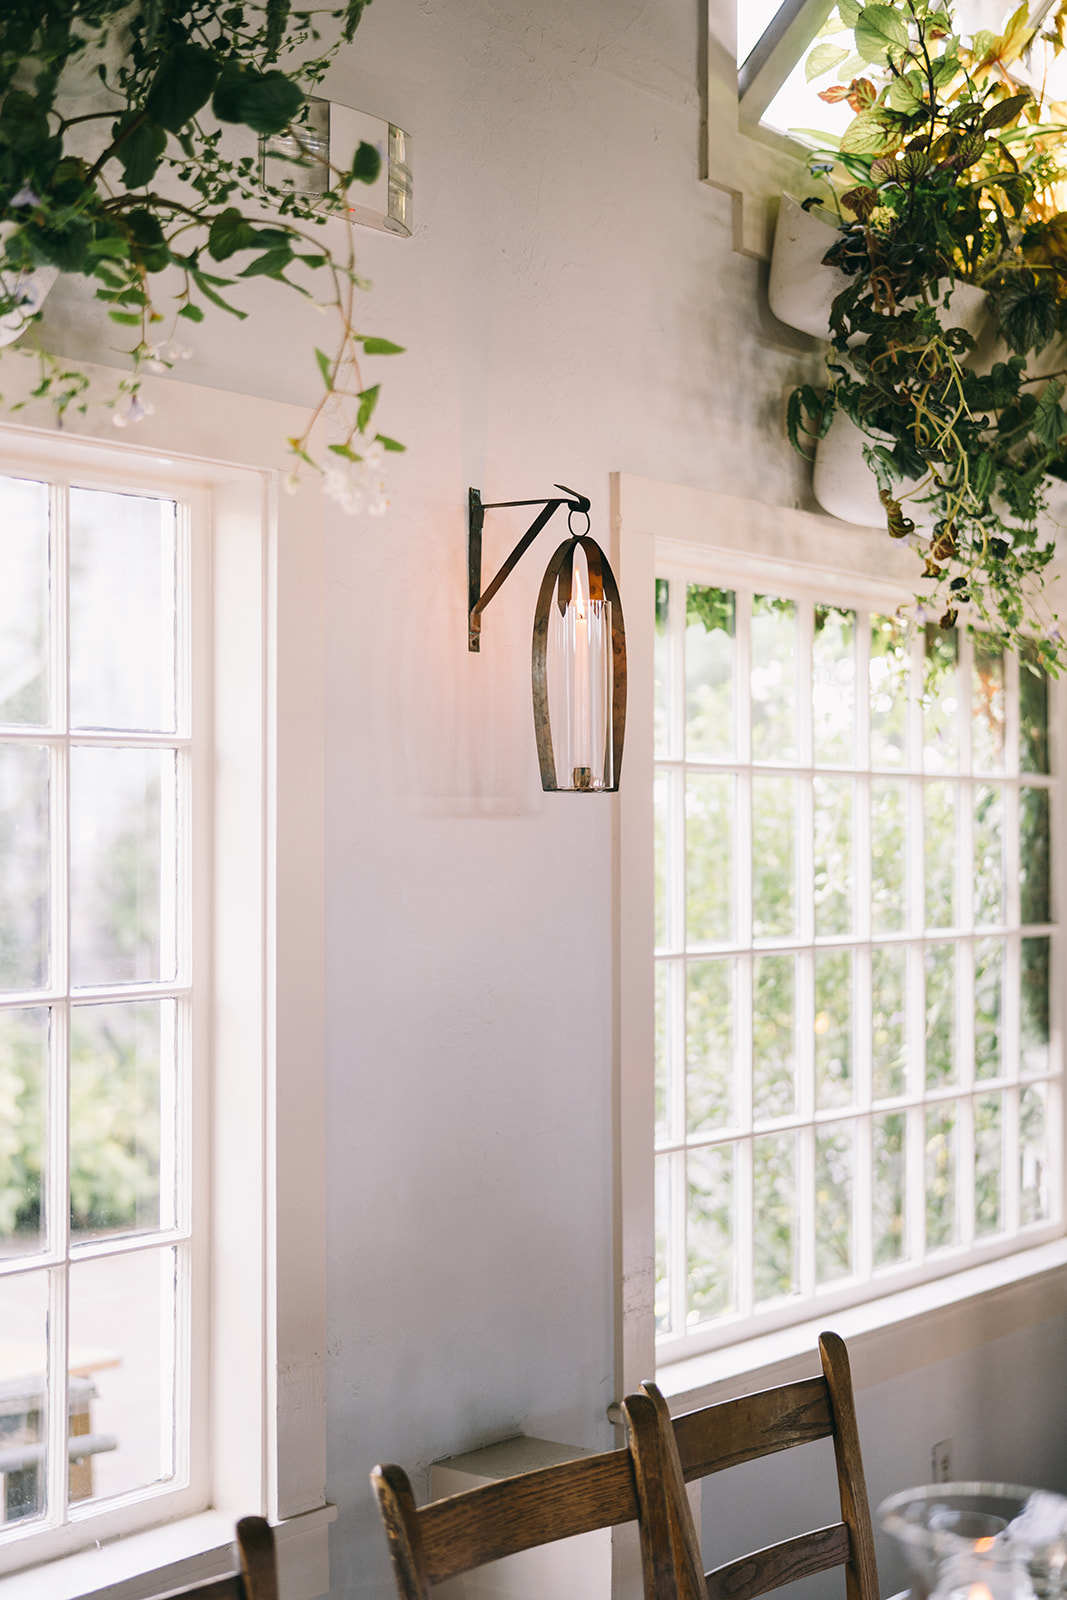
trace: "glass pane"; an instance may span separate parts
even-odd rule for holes
[[[43,988],[49,981],[49,754],[47,748],[26,744],[0,744],[0,990],[11,993]]]
[[[71,1228],[82,1238],[152,1229],[174,1224],[174,1143],[175,1003],[169,1000],[72,1006],[71,1014],[70,1063],[70,1150]]]
[[[667,579],[655,579],[654,697],[654,747],[656,757],[670,756],[669,691],[669,645],[668,628],[669,606],[669,584]]]
[[[668,946],[669,917],[667,860],[669,781],[668,775],[656,774],[654,785],[654,856],[655,944],[658,949]]]
[[[685,654],[686,692],[686,754],[689,759],[730,757],[734,749],[734,663],[735,597],[732,592],[689,584],[687,591]]]
[[[855,612],[817,605],[814,609],[814,630],[812,668],[814,762],[818,765],[850,765],[854,760],[855,736]]]
[[[668,1136],[670,1061],[670,1040],[669,969],[666,963],[658,961],[655,965],[655,1137],[657,1142]]]
[[[973,642],[972,699],[972,763],[975,770],[981,772],[1000,772],[1004,770],[1005,742],[1005,699],[1003,650],[985,634],[976,633]]]
[[[1048,704],[1048,678],[1038,661],[1036,647],[1024,643],[1019,652],[1020,771],[1045,775],[1049,773]]]
[[[1048,1089],[1047,1084],[1034,1084],[1023,1089],[1020,1094],[1020,1221],[1023,1225],[1047,1219],[1050,1214],[1047,1123]]]
[[[686,887],[687,943],[730,941],[733,936],[733,856],[735,780],[733,776],[689,773],[686,780]]]
[[[821,1284],[852,1275],[854,1126],[850,1123],[817,1130],[815,1144],[815,1230],[816,1280]]]
[[[955,1082],[957,1029],[956,1012],[956,946],[952,944],[928,945],[924,956],[926,1000],[926,1084],[931,1087]]]
[[[850,951],[825,951],[814,954],[815,987],[815,1081],[817,1110],[852,1105],[854,1090],[852,1068],[852,1029],[853,957]]]
[[[906,1025],[907,982],[907,952],[904,946],[874,947],[872,954],[873,1093],[876,1099],[895,1097],[905,1093],[907,1060]]]
[[[686,1059],[687,1063],[687,1126],[690,1134],[728,1126],[734,1119],[734,962],[730,961],[689,962],[687,973]]]
[[[1023,924],[1041,924],[1051,921],[1050,900],[1050,815],[1048,790],[1026,787],[1020,789],[1020,917]]]
[[[793,602],[767,596],[755,596],[752,603],[751,682],[752,704],[752,752],[754,760],[779,763],[796,761],[796,611]]]
[[[906,1232],[906,1117],[902,1112],[873,1118],[873,1245],[875,1266],[883,1266],[906,1259],[908,1254]]]
[[[1003,924],[1005,917],[1005,875],[1003,842],[1004,792],[1002,786],[977,784],[974,791],[974,917],[976,924]]]
[[[71,974],[74,985],[139,982],[173,978],[176,968],[175,879],[176,764],[172,750],[80,748],[71,751]]]
[[[49,525],[48,492],[44,485],[26,480],[0,478],[0,723],[19,725],[43,725],[49,720],[48,621],[49,589]]]
[[[946,1102],[927,1110],[925,1121],[926,1152],[926,1244],[929,1251],[955,1244],[957,1240],[957,1135],[955,1102]]]
[[[956,912],[957,786],[953,783],[933,782],[924,785],[925,920],[928,928],[944,928],[955,926]]]
[[[852,780],[814,777],[814,911],[816,935],[849,934],[853,927],[853,828],[854,784]]]
[[[1021,1069],[1024,1075],[1046,1072],[1049,1066],[1050,1019],[1050,943],[1048,937],[1021,939]]]
[[[176,550],[176,516],[173,502],[74,488],[70,494],[70,710],[72,727],[171,731],[175,730]]]
[[[46,1241],[45,1201],[47,1148],[49,1013],[47,1007],[0,1011],[0,1257],[22,1256],[42,1249]]]
[[[737,62],[739,67],[745,61],[781,7],[781,0],[738,0],[736,9],[737,27]]]
[[[46,1497],[48,1420],[46,1395],[48,1279],[45,1271],[0,1278],[0,1351],[3,1357],[3,1379],[0,1403],[0,1450],[6,1463],[0,1482],[0,1527],[43,1514]]]
[[[74,1264],[70,1271],[70,1365],[73,1408],[78,1378],[83,1409],[81,1431],[112,1438],[115,1446],[86,1457],[77,1488],[72,1474],[72,1492],[78,1500],[101,1500],[169,1479],[174,1473],[176,1256],[174,1248],[159,1248],[92,1259]]]
[[[942,630],[935,624],[927,624],[925,632],[923,711],[924,765],[926,771],[943,772],[956,770],[958,762],[958,696],[957,677],[958,637],[955,631]]]
[[[906,876],[907,794],[905,781],[887,779],[871,781],[871,844],[872,856],[871,909],[872,927],[876,933],[901,932],[906,929],[907,909]]]
[[[753,1045],[753,1117],[758,1120],[792,1114],[796,1105],[794,996],[795,990],[795,957],[790,955],[757,957],[754,962]]]
[[[657,1333],[671,1332],[669,1268],[669,1246],[671,1211],[670,1203],[672,1155],[662,1155],[655,1158],[655,1273],[654,1314]]]
[[[1004,1228],[1003,1200],[1003,1135],[1002,1094],[977,1096],[974,1103],[975,1135],[975,1232],[978,1237],[999,1232]]]
[[[795,1293],[798,1287],[795,1182],[796,1135],[788,1134],[761,1137],[754,1140],[754,1283],[756,1303]]]
[[[974,958],[975,1078],[980,1080],[999,1077],[1003,1072],[1002,1025],[1004,959],[1005,946],[1003,940],[986,939],[976,941]]]
[[[795,850],[796,846],[796,780],[789,778],[754,777],[752,781],[753,881],[753,937],[792,937],[796,928]]]
[[[870,756],[872,766],[878,768],[900,768],[905,764],[907,749],[907,707],[908,657],[906,628],[894,618],[871,615],[870,694]]]
[[[689,1152],[687,1163],[688,1195],[688,1324],[694,1325],[736,1309],[733,1248],[734,1230],[734,1146],[727,1146]]]

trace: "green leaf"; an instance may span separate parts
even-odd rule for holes
[[[923,108],[924,102],[922,77],[917,70],[892,80],[887,91],[885,103],[894,111],[908,116]]]
[[[286,268],[294,259],[293,252],[287,247],[282,249],[271,249],[256,257],[238,276],[242,279],[260,275],[265,275],[280,278]]]
[[[202,308],[191,303],[187,303],[179,310],[178,315],[196,323],[204,321],[204,314]]]
[[[167,136],[162,126],[148,120],[140,121],[130,132],[125,131],[141,116],[141,112],[131,111],[112,126],[112,138],[121,142],[116,152],[116,158],[122,166],[126,187],[133,189],[143,187],[149,183],[158,169],[166,146]]]
[[[112,309],[108,313],[110,320],[123,325],[140,326],[142,318],[139,314],[120,311]]]
[[[404,348],[387,340],[373,337],[362,339],[364,352],[369,355],[389,355],[399,353],[404,353]]]
[[[869,63],[884,60],[889,50],[904,51],[908,45],[908,29],[901,12],[892,5],[875,3],[864,7],[855,25],[855,37],[856,49]]]
[[[266,41],[267,59],[272,60],[276,58],[279,50],[285,41],[286,27],[290,10],[290,0],[266,0]]]
[[[1015,119],[1033,96],[1027,91],[1006,98],[997,102],[986,111],[982,119],[981,128],[986,131],[992,129],[1004,127]]]
[[[195,268],[190,268],[191,275],[200,290],[209,301],[241,320],[246,319],[247,313],[232,306],[226,301],[211,287],[212,283],[226,282],[227,280],[215,279]]]
[[[858,114],[849,125],[841,139],[840,149],[843,154],[878,155],[895,142],[895,130],[882,111],[874,108]]]
[[[231,60],[227,63],[219,77],[212,103],[215,114],[221,121],[244,124],[257,133],[268,135],[280,132],[288,126],[304,103],[306,97],[299,85],[279,70],[264,74]]]
[[[402,452],[406,451],[406,446],[388,436],[379,433],[375,435],[376,441],[382,445],[387,452]]]
[[[166,52],[145,101],[145,109],[151,119],[170,132],[179,134],[210,98],[218,77],[218,66],[213,53],[200,45],[184,43]]]
[[[331,443],[327,445],[327,449],[349,461],[356,462],[362,461],[363,457],[354,452],[348,444]]]
[[[848,50],[836,44],[831,40],[824,40],[811,50],[805,62],[806,81],[810,83],[839,65],[849,54]]]
[[[314,352],[324,383],[329,391],[333,389],[333,383],[331,373],[331,361],[321,349],[315,348]]]
[[[380,390],[380,384],[359,393],[360,406],[358,411],[356,426],[358,431],[364,432],[378,401]]]
[[[93,239],[87,247],[87,254],[98,257],[125,257],[127,253],[127,246],[125,241],[119,236],[110,235]]]
[[[208,236],[208,251],[215,261],[225,260],[237,251],[253,247],[256,242],[256,230],[235,207],[229,207],[213,219]]]
[[[352,182],[357,181],[372,185],[377,179],[382,169],[382,159],[380,151],[373,145],[365,141],[361,141],[356,151],[348,181]]]
[[[859,0],[839,0],[838,11],[841,21],[846,28],[854,29],[862,11],[862,5]]]

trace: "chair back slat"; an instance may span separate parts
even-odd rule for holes
[[[688,1481],[779,1451],[834,1434],[834,1414],[825,1377],[818,1377],[735,1399],[676,1418],[675,1431],[684,1477]]]
[[[463,1492],[432,1503],[419,1512],[428,1578],[433,1585],[490,1561],[595,1528],[611,1526],[638,1518],[638,1506],[629,1451],[617,1450],[540,1469]]]
[[[706,1576],[707,1600],[751,1600],[786,1584],[842,1565],[848,1561],[850,1552],[849,1531],[843,1523],[838,1523],[773,1545],[716,1568]]]
[[[278,1600],[278,1587],[274,1533],[266,1519],[257,1516],[242,1518],[237,1524],[236,1536],[241,1572],[203,1581],[167,1591],[160,1600]]]

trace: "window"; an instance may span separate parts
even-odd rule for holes
[[[661,562],[655,584],[655,793],[656,1319],[662,1358],[710,1347],[965,1266],[1059,1232],[1060,1054],[1050,1012],[1055,927],[1050,860],[1057,796],[1049,755],[1055,686],[985,641],[928,627],[907,635],[888,600],[834,575],[820,589],[813,574],[716,585],[711,557]]]
[[[79,479],[0,476],[0,1542],[14,1548],[119,1506],[143,1506],[139,1521],[172,1515],[203,1493],[203,1397],[192,1394],[203,1367],[202,1241],[193,1231],[195,1189],[204,1176],[191,1134],[204,1115],[206,1060],[204,961],[194,957],[194,929],[204,918],[206,837],[202,663],[193,654],[194,542],[190,498],[114,487],[90,475]]]

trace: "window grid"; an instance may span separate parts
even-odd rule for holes
[[[1019,663],[1001,657],[1002,760],[972,750],[974,646],[962,633],[956,643],[956,708],[921,697],[927,637],[917,629],[908,644],[905,759],[896,764],[878,762],[866,700],[871,668],[871,610],[850,606],[855,714],[852,752],[832,763],[816,758],[812,673],[817,601],[783,585],[774,593],[795,603],[795,759],[760,760],[753,733],[754,672],[785,668],[753,640],[755,589],[714,590],[692,582],[705,595],[733,596],[733,752],[687,748],[686,577],[674,568],[657,583],[656,695],[657,927],[657,1327],[664,1344],[699,1349],[801,1316],[800,1302],[850,1302],[1045,1237],[1058,1219],[1056,1184],[1047,1175],[1058,1163],[1059,1081],[1056,1028],[1051,1028],[1043,1067],[1023,1074],[1020,1057],[1022,938],[1054,941],[1047,856],[1034,904],[1043,920],[1021,923],[1020,795],[1029,790],[1053,799],[1053,776],[1020,769]],[[687,1067],[687,992],[695,969],[732,969],[731,1038],[714,1046],[732,1089],[732,1111],[693,1127],[687,1100],[694,1076]],[[755,927],[759,861],[753,857],[753,798],[770,779],[789,781],[794,791],[794,927],[760,934]],[[762,1117],[753,1101],[755,1019],[761,1019],[760,964],[776,958],[793,962],[793,1108]],[[815,801],[819,780],[851,786],[851,926],[821,932],[815,926]],[[824,1105],[816,1090],[817,966],[835,953],[851,961],[844,1100]],[[874,908],[872,785],[894,779],[905,806],[905,916],[900,927],[878,925]],[[726,883],[727,926],[694,929],[686,904],[696,875],[709,875],[708,852],[692,845],[701,781],[734,785],[733,834],[711,857]],[[793,1225],[775,1263],[782,1295],[757,1291],[762,1219],[755,1183],[767,1140],[787,1135],[792,1146]],[[876,1085],[873,1045],[879,962],[903,959],[903,1082]],[[977,802],[1000,807],[1000,905],[983,919],[973,911],[983,883],[973,881]],[[1045,1094],[1044,1187],[1036,1216],[1024,1214],[1020,1108],[1036,1087]],[[1000,944],[999,1009],[988,1026],[1000,1057],[976,1077],[975,961]],[[955,800],[949,835],[958,845],[954,872],[946,877],[937,849],[926,855],[927,809]],[[691,1212],[689,1185],[717,1155],[719,1232]],[[888,1193],[885,1172],[903,1160],[898,1246],[879,1234],[878,1196]],[[927,1016],[927,993],[937,1002],[938,961],[955,960],[955,994],[946,1019]],[[927,1032],[940,1026],[952,1067],[939,1082],[927,1067]],[[833,1269],[819,1265],[820,1247],[836,1229],[838,1258]],[[926,905],[930,868],[950,916]],[[835,1196],[834,1143],[851,1151]],[[975,1182],[976,1138],[986,1167]],[[987,738],[995,747],[997,718],[989,713]],[[778,1144],[788,1191],[788,1145]],[[996,662],[986,692],[996,698]]]
[[[9,1255],[0,1250],[0,1291],[44,1278],[47,1284],[45,1416],[39,1436],[46,1449],[36,1510],[11,1512],[0,1475],[0,1547],[117,1505],[181,1486],[188,1478],[191,1231],[191,1003],[192,610],[191,531],[188,507],[164,493],[91,484],[92,491],[173,508],[173,573],[161,582],[161,616],[173,626],[173,730],[77,725],[71,715],[71,494],[79,484],[57,480],[48,485],[47,578],[48,590],[47,719],[24,722],[0,720],[0,750],[37,746],[48,751],[48,952],[45,978],[36,987],[0,990],[0,1021],[33,1008],[47,1012],[46,1140],[40,1248]],[[71,1210],[71,1014],[109,1003],[129,1006],[138,1001],[173,1004],[174,1044],[171,1064],[160,1054],[158,1077],[158,1224],[131,1223],[76,1238]],[[156,832],[159,843],[158,900],[159,976],[75,983],[73,971],[71,765],[81,751],[148,752],[174,753],[174,785],[161,784]],[[85,1264],[155,1255],[159,1264],[159,1470],[112,1491],[75,1492],[68,1442],[72,1343],[70,1273]],[[174,1282],[167,1318],[168,1278]]]

